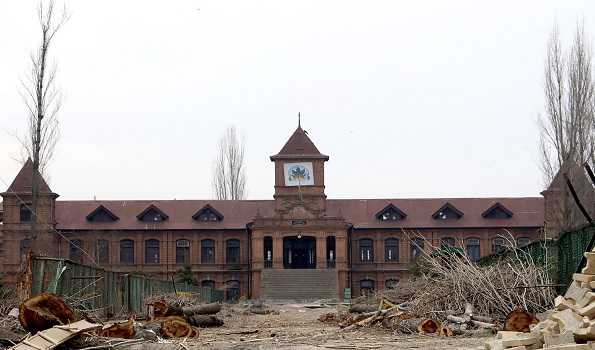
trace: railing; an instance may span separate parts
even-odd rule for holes
[[[270,260],[266,260],[264,263],[264,267],[265,269],[269,269],[273,267],[273,262]]]

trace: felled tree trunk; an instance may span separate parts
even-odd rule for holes
[[[221,311],[222,305],[218,303],[209,303],[211,304],[199,305],[190,307],[186,307],[182,308],[183,315],[187,317],[193,315],[212,315],[217,313]]]
[[[509,331],[525,332],[529,332],[530,328],[530,325],[538,323],[538,321],[534,315],[529,313],[519,306],[517,308],[507,315],[504,330]]]
[[[439,333],[440,331],[440,327],[441,327],[439,322],[431,319],[426,319],[422,321],[421,321],[418,326],[417,328],[419,333],[424,334],[430,334]]]
[[[193,326],[198,327],[218,327],[223,325],[224,323],[222,320],[212,315],[192,315],[187,318],[189,323]]]
[[[26,300],[19,306],[19,320],[22,327],[29,332],[34,333],[48,329],[56,325],[64,325],[76,321],[76,317],[74,313],[67,304],[54,294],[48,293],[44,293]]]
[[[156,301],[151,304],[153,306],[154,312],[153,310],[154,317],[158,317],[179,316],[183,316],[184,314],[181,308],[169,305],[164,301]]]
[[[357,304],[352,306],[351,306],[349,310],[350,313],[367,313],[375,311],[377,311],[377,306],[365,304]]]
[[[132,318],[126,322],[112,325],[106,328],[101,330],[99,333],[100,336],[107,337],[117,338],[130,339],[134,338],[136,333],[134,327],[134,322]]]

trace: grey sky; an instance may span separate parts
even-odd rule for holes
[[[66,96],[60,116],[63,133],[50,171],[52,188],[64,199],[134,199],[211,198],[211,167],[217,139],[228,125],[236,125],[246,136],[249,198],[270,199],[273,192],[273,167],[268,157],[278,151],[296,127],[298,110],[302,112],[302,124],[320,150],[331,157],[326,167],[327,195],[332,198],[487,196],[537,196],[544,186],[538,164],[536,119],[543,109],[541,84],[545,46],[555,20],[559,24],[564,42],[569,42],[577,20],[584,20],[587,31],[595,31],[595,2],[591,1],[237,1],[76,1],[66,2],[72,17],[56,38],[53,54],[59,62],[58,80]],[[16,89],[28,66],[28,56],[38,39],[34,1],[0,1],[0,179],[11,182],[21,166],[12,160],[18,153],[18,145],[8,132],[25,127],[25,108]]]

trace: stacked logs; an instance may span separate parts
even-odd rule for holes
[[[198,336],[198,331],[197,327],[218,327],[223,325],[223,321],[214,315],[221,311],[222,307],[220,303],[213,303],[201,305],[185,307],[177,307],[171,305],[162,300],[150,304],[153,308],[153,313],[154,319],[161,322],[161,326],[160,330],[163,336],[169,338],[190,337],[194,337]]]

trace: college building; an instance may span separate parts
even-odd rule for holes
[[[114,271],[139,272],[169,278],[184,266],[188,266],[201,285],[224,290],[228,300],[243,296],[251,298],[286,299],[342,298],[347,287],[354,296],[373,289],[398,288],[399,282],[407,277],[415,259],[422,251],[445,246],[460,247],[473,261],[500,250],[506,244],[504,236],[511,236],[520,246],[538,238],[544,225],[544,197],[506,198],[358,199],[328,199],[325,193],[325,165],[330,157],[320,152],[302,128],[298,126],[282,149],[270,158],[274,166],[275,178],[273,200],[105,200],[75,201],[63,200],[41,180],[38,219],[37,253],[53,257],[66,258],[86,264],[97,264]],[[32,162],[27,162],[6,191],[1,194],[3,201],[0,213],[0,271],[8,282],[15,282],[31,242],[25,237],[31,226],[31,182],[33,171]]]

